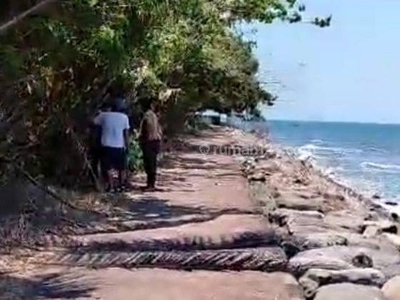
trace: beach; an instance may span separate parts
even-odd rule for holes
[[[16,252],[1,256],[0,261],[4,270],[0,280],[0,291],[10,299],[67,299],[70,294],[76,299],[199,299],[290,300],[371,299],[396,300],[400,294],[400,243],[399,226],[391,213],[378,205],[370,198],[334,181],[306,160],[301,160],[278,145],[269,142],[262,136],[237,129],[224,127],[212,127],[195,134],[181,137],[172,143],[170,152],[166,153],[160,169],[160,190],[152,193],[130,192],[119,198],[101,200],[112,201],[112,209],[103,217],[69,230],[66,243],[54,240],[23,256],[23,265]],[[133,179],[135,183],[142,183],[144,179],[140,174]]]

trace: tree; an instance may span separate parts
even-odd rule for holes
[[[17,1],[5,0],[0,4],[0,47],[0,88],[3,94],[0,104],[1,115],[0,126],[0,156],[13,161],[19,161],[34,175],[42,174],[47,178],[62,178],[67,183],[73,183],[85,170],[85,137],[88,117],[103,100],[109,87],[116,86],[130,92],[132,105],[142,96],[149,93],[159,96],[167,125],[173,121],[176,127],[196,110],[210,108],[220,111],[255,109],[259,103],[273,104],[274,97],[264,89],[257,79],[258,63],[252,52],[253,44],[244,40],[235,27],[238,21],[250,22],[255,20],[269,23],[276,19],[299,23],[304,6],[296,7],[294,1],[272,0],[183,0],[179,1],[161,0],[93,0],[47,1],[37,2],[30,0]],[[330,24],[330,19],[316,19],[309,22],[322,27]]]

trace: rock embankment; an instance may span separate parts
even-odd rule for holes
[[[376,205],[364,198],[360,202],[360,196],[346,189],[327,178],[309,164],[303,161],[297,160],[288,154],[270,144],[263,143],[266,150],[262,156],[242,158],[242,173],[247,178],[254,198],[262,213],[269,221],[279,237],[279,246],[286,252],[288,259],[285,271],[297,278],[305,299],[326,300],[383,299],[396,300],[400,299],[400,239],[398,223],[389,217]]]

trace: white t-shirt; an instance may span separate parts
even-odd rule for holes
[[[118,112],[102,112],[95,118],[94,123],[97,125],[101,126],[102,131],[101,136],[101,142],[102,146],[108,147],[121,148],[125,148],[124,134],[124,130],[129,130],[129,120],[126,114]]]

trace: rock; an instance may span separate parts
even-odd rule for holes
[[[342,283],[338,284],[335,284],[324,286],[318,289],[314,300],[376,300],[386,300],[384,296],[380,290],[375,287],[371,287],[363,285],[359,285],[348,283]]]
[[[303,251],[289,260],[288,269],[291,273],[297,277],[303,275],[307,270],[312,269],[340,270],[351,269],[355,267],[352,264],[343,260],[339,258],[331,257],[317,256],[313,258],[307,257],[303,257]],[[312,250],[308,250],[307,252]]]
[[[347,245],[350,246],[356,247],[367,248],[378,250],[382,250],[387,252],[391,252],[393,253],[397,251],[397,248],[383,237],[383,236],[380,235],[372,238],[368,238],[360,234],[356,233],[341,232],[340,235],[346,238],[348,242]]]
[[[320,198],[321,195],[312,191],[306,190],[301,191],[301,190],[297,192],[298,196],[304,199],[311,199]],[[322,202],[322,199],[321,200]]]
[[[400,250],[400,236],[395,234],[388,233],[384,233],[381,235],[385,238],[391,243],[396,246],[396,248]]]
[[[364,219],[363,215],[355,215],[354,212],[346,210],[342,210],[340,211],[336,211],[330,212],[325,216],[324,221],[327,224],[332,228],[337,229],[343,229],[359,233],[361,233],[363,229]]]
[[[323,193],[322,195],[325,199],[330,200],[334,200],[345,201],[346,198],[342,195],[341,194],[327,193]]]
[[[248,180],[251,181],[256,182],[254,181],[259,182],[265,182],[266,180],[266,175],[263,173],[258,173],[248,176]]]
[[[392,219],[398,222],[400,218],[399,217],[397,213],[393,212],[392,212],[390,216],[391,216]]]
[[[277,152],[271,149],[268,149],[265,153],[263,157],[263,158],[268,159],[273,159],[277,157]]]
[[[400,261],[399,263],[393,264],[383,269],[382,271],[385,275],[387,279],[390,279],[396,276],[400,276]]]
[[[378,200],[382,198],[381,197],[379,194],[374,194],[372,197],[372,199]]]
[[[390,300],[400,300],[400,276],[396,276],[389,280],[382,288],[382,292],[387,299]]]
[[[385,281],[385,277],[383,273],[377,270],[368,268],[366,269],[354,269],[334,271],[334,270],[311,269],[306,272],[306,274],[298,281],[303,288],[306,298],[313,298],[318,288],[324,285],[339,283],[350,283],[381,287]]]
[[[288,270],[297,276],[304,274],[307,270],[315,268],[319,269],[340,270],[351,269],[355,267],[372,267],[375,269],[380,270],[386,275],[385,270],[392,265],[400,264],[400,255],[396,252],[378,250],[358,247],[334,246],[325,248],[309,250],[299,253],[290,259],[288,265]]]
[[[322,203],[323,203],[321,199],[309,198],[303,198],[300,196],[293,193],[284,193],[282,196],[282,194],[277,198],[275,200],[278,208],[284,208],[296,210],[307,211],[315,211],[322,212]]]
[[[378,228],[379,232],[379,233],[384,232],[397,234],[398,230],[397,226],[394,222],[387,220],[380,220],[378,221],[365,221],[363,225],[365,229],[365,230],[369,228],[367,227],[374,227]]]
[[[269,214],[269,219],[271,223],[279,224],[277,225],[281,226],[290,225],[305,226],[309,226],[322,225],[322,221],[324,216],[322,213],[315,211],[299,211],[291,209],[286,209],[282,208],[274,211]]]
[[[391,206],[396,206],[399,204],[397,202],[387,201],[386,200],[385,204]]]
[[[364,230],[363,235],[364,237],[369,238],[375,237],[381,234],[381,229],[376,226],[369,226]]]
[[[328,231],[324,232],[320,232],[314,233],[310,232],[306,233],[296,233],[286,236],[282,237],[283,240],[282,245],[285,249],[291,248],[291,256],[296,254],[299,252],[311,249],[328,247],[331,246],[343,246],[348,244],[348,240],[336,232],[332,231]]]

